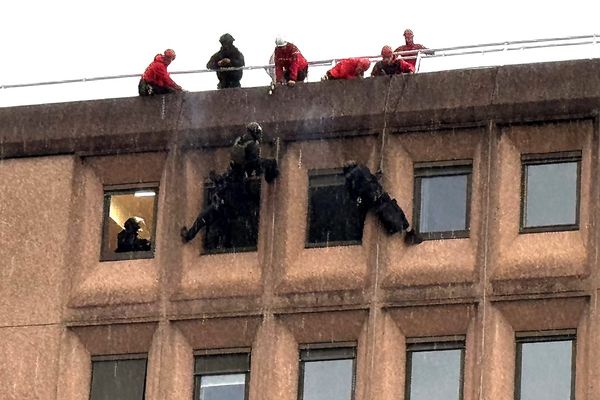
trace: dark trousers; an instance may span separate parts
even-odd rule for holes
[[[196,219],[193,224],[187,232],[185,236],[187,241],[190,241],[195,238],[195,237],[202,228],[212,223],[221,218],[221,213],[215,206],[211,204],[200,213]]]
[[[217,86],[218,89],[235,88],[240,88],[241,86],[240,80],[236,80],[222,79],[224,80],[220,80]]]
[[[173,93],[174,91],[172,88],[155,85],[149,83],[143,79],[140,79],[138,86],[138,94],[141,96],[149,96],[157,94],[162,94]]]
[[[378,198],[374,205],[373,210],[381,222],[388,233],[389,234],[393,234],[408,229],[409,223],[402,209],[400,208],[395,199],[391,199],[387,193],[385,193],[380,197]]]
[[[308,70],[308,66],[302,70],[298,71],[296,81],[298,82],[302,82],[307,78]],[[286,70],[284,73],[284,77],[286,81],[289,81],[291,79],[289,70]]]

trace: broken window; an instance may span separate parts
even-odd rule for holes
[[[428,337],[426,341],[416,340],[407,340],[407,361],[406,400],[461,400],[463,391],[464,345],[464,339],[452,337],[448,339],[438,338],[433,341]]]
[[[314,344],[303,346],[300,350],[299,400],[349,400],[353,399],[355,379],[355,368],[356,350],[354,346],[332,348],[331,344],[325,345]]]
[[[92,358],[91,400],[143,400],[145,393],[145,386],[147,358],[146,354],[129,354],[127,355],[97,356]]]
[[[341,170],[317,170],[309,172],[308,205],[308,223],[306,247],[321,247],[360,244],[362,239],[365,214],[351,198],[348,190],[345,185],[345,178]]]
[[[244,400],[248,398],[248,390],[250,374],[250,352],[238,352],[222,354],[197,354],[195,357],[194,380],[194,400]]]
[[[102,261],[130,259],[150,258],[154,256],[158,188],[158,184],[146,184],[142,185],[124,185],[105,187],[104,196],[103,236],[101,256]]]
[[[244,182],[242,197],[234,200],[224,199],[229,203],[220,209],[224,214],[206,227],[203,244],[204,252],[208,254],[212,253],[256,251],[257,247],[259,227],[261,178],[252,178]],[[209,206],[216,189],[213,183],[208,181],[205,190],[205,199],[204,204],[205,208]],[[235,195],[236,191],[232,191],[230,195]]]
[[[471,161],[458,160],[458,161],[419,163],[415,165],[414,176],[415,193],[414,206],[415,230],[421,234],[424,239],[441,239],[464,238],[469,236],[470,195],[472,168]]]
[[[522,156],[522,180],[521,233],[567,230],[577,230],[579,223],[579,196],[581,151],[549,154],[531,154]]]
[[[515,400],[535,400],[539,399],[550,400],[575,399],[575,359],[576,339],[574,331],[558,333],[542,333],[547,336],[540,336],[540,332],[526,333],[518,333],[516,339],[517,344],[516,357]]]

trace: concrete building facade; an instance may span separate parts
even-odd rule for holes
[[[417,399],[436,395],[428,387],[458,388],[445,398],[502,400],[535,398],[541,385],[578,400],[600,398],[600,316],[598,312],[600,185],[600,60],[584,60],[308,84],[278,89],[269,97],[266,88],[238,89],[147,98],[105,100],[0,109],[0,399],[100,400],[103,361],[117,369],[119,360],[145,360],[141,370],[142,395],[150,400],[199,398],[198,376],[234,371],[245,376],[244,391],[248,400],[318,399],[318,379],[307,374],[314,362],[351,359],[350,397],[355,400]],[[411,224],[424,228],[424,215],[452,197],[450,192],[433,199],[433,209],[424,206],[424,179],[433,176],[465,176],[464,227],[458,235],[432,237],[417,246],[407,246],[400,235],[387,236],[376,218],[368,213],[359,242],[341,245],[307,246],[311,176],[317,171],[336,171],[350,158],[382,172],[382,184],[406,213]],[[261,183],[257,242],[254,251],[203,252],[201,237],[182,245],[179,228],[192,222],[203,204],[209,170],[225,171],[229,157],[228,146],[249,121],[260,121],[265,133],[264,154],[279,159],[280,175],[274,184]],[[152,251],[144,256],[105,260],[103,253],[107,192],[129,188],[157,188]],[[533,187],[536,181],[562,183],[549,189],[570,204],[565,224],[544,188]],[[231,370],[218,355],[248,355]],[[547,372],[540,354],[551,355],[558,369]],[[435,361],[435,352],[446,350],[459,358]],[[345,368],[340,363],[336,382],[343,386]],[[539,165],[572,168],[545,171]],[[552,344],[567,343],[554,355]],[[550,344],[537,353],[534,344]],[[554,389],[557,380],[571,386]],[[547,224],[529,220],[551,218]],[[128,398],[141,396],[133,388]]]

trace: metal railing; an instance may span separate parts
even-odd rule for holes
[[[426,49],[433,54],[425,54],[422,50],[415,56],[415,50],[406,51],[395,53],[406,59],[417,59],[417,70],[423,59],[461,56],[516,51],[571,46],[595,45],[599,43],[599,34],[553,38],[511,41],[473,45]],[[40,86],[88,82],[140,77],[141,73],[114,75],[40,82],[0,85],[0,89],[22,88]],[[246,71],[257,70],[274,70],[274,65],[268,63],[267,65],[251,66],[236,68],[225,68],[221,70],[242,70]],[[214,73],[214,70],[206,69],[171,71],[171,75]],[[309,61],[309,66],[329,66],[335,64],[341,57],[314,61]],[[372,61],[381,60],[380,55],[362,56]]]

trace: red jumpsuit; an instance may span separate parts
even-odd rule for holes
[[[308,63],[299,50],[294,44],[288,42],[285,46],[277,46],[274,51],[276,80],[279,82],[284,82],[288,80],[299,81],[303,81],[306,77],[308,67]]]
[[[154,60],[146,69],[142,76],[142,79],[152,86],[156,86],[165,88],[169,88],[175,90],[181,90],[181,87],[171,79],[169,74],[167,71],[167,63],[165,63],[164,56],[160,54],[157,54],[154,59]]]
[[[355,79],[363,75],[364,71],[367,69],[370,64],[369,60],[365,58],[352,58],[348,59],[344,59],[339,62],[331,69],[326,73],[330,79]],[[357,72],[357,70],[362,64],[363,68],[361,72]]]
[[[420,44],[413,43],[412,45],[406,44],[401,46],[397,48],[393,53],[415,50],[427,49],[426,47]],[[399,55],[399,57],[415,57],[415,58],[409,59],[405,59],[404,61],[411,64],[414,68],[416,64],[416,54],[419,52],[415,51],[414,52],[410,52]]]

